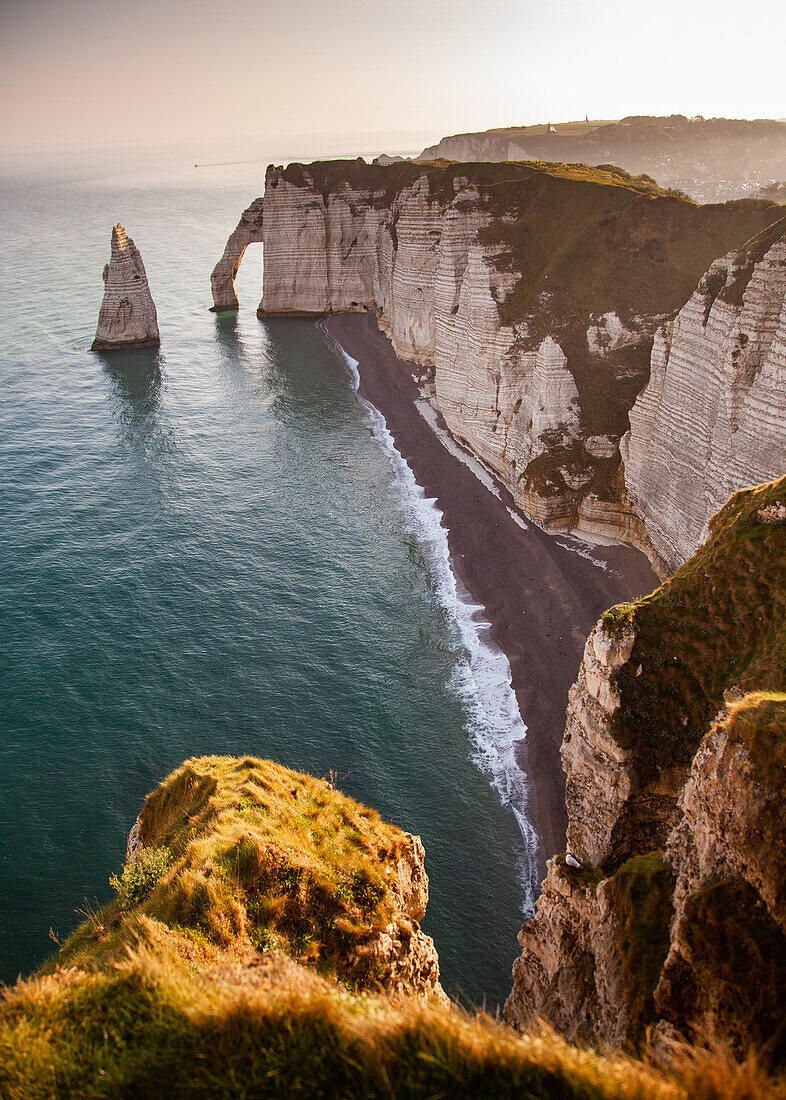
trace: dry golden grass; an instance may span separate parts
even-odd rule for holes
[[[255,758],[206,757],[186,762],[149,796],[140,816],[143,858],[124,872],[117,900],[94,918],[83,923],[64,946],[57,960],[63,966],[121,958],[126,946],[140,938],[149,943],[161,926],[174,930],[182,952],[209,961],[219,952],[275,948],[308,962],[324,974],[338,975],[355,983],[374,983],[374,974],[357,968],[358,950],[390,922],[395,900],[397,861],[408,842],[405,834],[384,822],[377,813],[344,796],[325,782]]]
[[[483,1015],[471,1016],[460,1010],[339,992],[339,987],[297,980],[291,963],[274,954],[265,981],[211,979],[185,963],[161,944],[158,949],[137,947],[111,967],[90,972],[67,970],[24,983],[7,993],[0,1015],[0,1095],[9,1100],[36,1100],[54,1097],[412,1097],[510,1097],[613,1100],[751,1100],[786,1097],[784,1083],[767,1076],[752,1058],[740,1066],[720,1050],[705,1052],[675,1046],[660,1064],[573,1048],[546,1028],[521,1036]]]
[[[419,1100],[444,1097],[616,1100],[746,1100],[786,1096],[786,1090],[750,1060],[739,1067],[722,1051],[709,1055],[676,1046],[663,1065],[573,1048],[545,1028],[521,1037],[495,1020],[434,1003],[353,992],[342,982],[341,951],[350,952],[392,905],[386,873],[406,837],[320,780],[296,774],[267,761],[214,757],[188,761],[148,798],[141,817],[148,863],[120,879],[118,899],[81,926],[46,972],[4,992],[0,1013],[0,1095],[5,1100],[48,1100],[52,1098],[239,1097],[403,1097]],[[342,911],[340,941],[326,937],[325,914]],[[314,951],[302,953],[304,924]],[[265,929],[267,945],[254,940]],[[324,952],[339,941],[335,956]]]

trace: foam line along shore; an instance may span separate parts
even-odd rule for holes
[[[359,392],[382,416],[398,453],[403,457],[426,497],[433,498],[444,520],[450,561],[458,579],[489,620],[488,641],[506,657],[525,735],[509,738],[507,775],[529,776],[529,785],[507,795],[526,804],[524,816],[538,834],[535,882],[545,868],[545,859],[564,848],[566,822],[563,775],[559,756],[569,687],[576,677],[586,636],[606,606],[650,591],[658,583],[644,555],[624,545],[594,546],[591,554],[580,553],[563,537],[555,538],[521,516],[503,486],[473,468],[475,464],[455,443],[448,449],[438,417],[422,413],[423,395],[415,379],[416,366],[398,361],[387,338],[379,331],[374,314],[347,313],[330,316],[323,323],[327,333],[357,365]]]

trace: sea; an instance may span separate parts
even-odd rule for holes
[[[484,615],[452,575],[441,514],[419,488],[378,413],[357,396],[357,368],[310,320],[256,318],[263,277],[263,247],[250,246],[240,268],[237,314],[211,314],[210,273],[243,209],[263,190],[265,164],[336,154],[419,151],[434,135],[393,148],[371,138],[307,139],[179,149],[18,151],[0,156],[0,606],[2,685],[0,724],[0,979],[8,984],[42,964],[80,920],[113,896],[108,878],[122,866],[128,832],[147,793],[188,756],[250,753],[325,778],[424,841],[431,896],[423,928],[436,940],[445,990],[466,1004],[498,1010],[509,991],[518,930],[532,903],[531,828],[511,746],[526,733],[512,693],[507,659],[489,643]],[[112,226],[120,221],[141,250],[158,313],[162,348],[110,354],[91,353]]]

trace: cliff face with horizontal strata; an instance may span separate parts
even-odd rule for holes
[[[714,262],[679,315],[655,334],[650,380],[630,411],[630,428],[621,445],[627,491],[659,556],[674,569],[695,551],[707,521],[736,489],[777,476],[786,468],[786,218],[740,249]]]
[[[159,346],[160,342],[156,310],[149,287],[145,269],[139,250],[120,224],[112,229],[110,263],[104,267],[103,276],[105,287],[95,339],[91,350],[97,351],[141,347]]]
[[[648,376],[652,339],[661,322],[683,304],[699,276],[726,244],[741,242],[775,219],[780,208],[760,202],[701,208],[665,195],[653,184],[633,179],[621,171],[557,165],[366,165],[362,161],[318,163],[268,169],[264,202],[265,279],[260,315],[375,309],[399,356],[432,370],[437,404],[450,430],[497,472],[521,507],[542,520],[620,535],[651,549],[639,519],[626,497],[620,474],[619,440],[628,426],[628,411]],[[217,305],[231,297],[215,285],[218,272],[232,271],[238,247],[229,250],[213,275]]]
[[[582,867],[573,867],[561,856],[551,861],[536,916],[519,934],[523,952],[514,969],[514,988],[506,1007],[507,1020],[520,1028],[541,1015],[569,1037],[619,1044],[639,1041],[653,1023],[659,1035],[721,1039],[743,1053],[749,1044],[768,1043],[776,1060],[786,1059],[784,1019],[786,979],[786,842],[780,810],[785,783],[786,709],[784,594],[786,583],[786,477],[777,482],[737,494],[712,521],[708,541],[691,561],[651,597],[607,611],[589,638],[577,684],[572,688],[562,755],[567,778],[568,845]]]

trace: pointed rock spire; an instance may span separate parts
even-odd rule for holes
[[[91,350],[108,350],[124,348],[158,346],[160,341],[156,310],[150,291],[144,266],[140,253],[122,226],[118,224],[112,230],[110,263],[105,266],[103,274],[105,289],[95,338]]]

